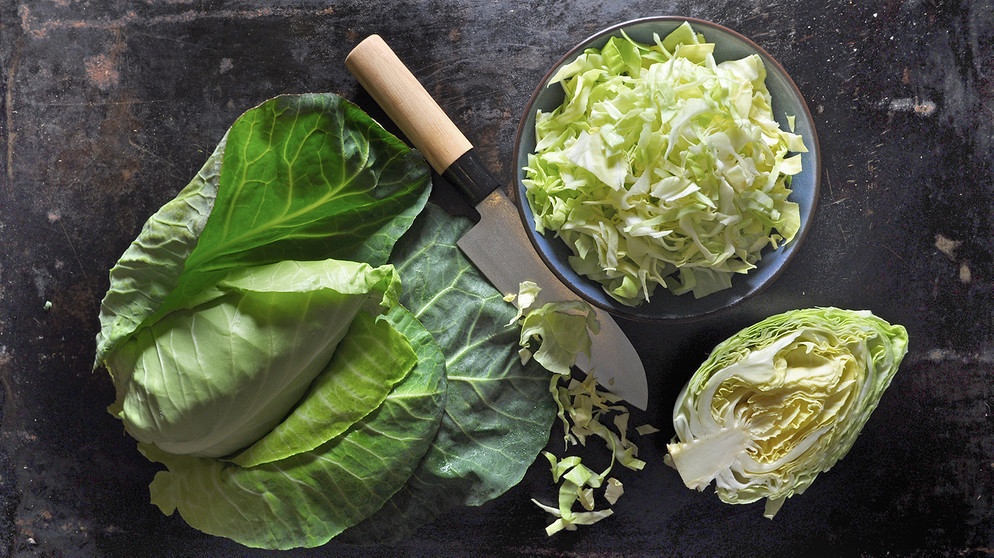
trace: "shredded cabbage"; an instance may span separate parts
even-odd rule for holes
[[[520,327],[520,353],[523,362],[532,357],[552,374],[549,389],[558,407],[558,416],[563,426],[565,447],[585,445],[589,436],[601,439],[610,452],[610,462],[603,471],[597,472],[589,468],[578,455],[557,456],[551,452],[542,452],[550,463],[553,482],[559,483],[558,506],[549,506],[533,498],[533,503],[556,518],[545,530],[550,537],[563,530],[576,530],[578,525],[591,525],[614,514],[612,507],[624,493],[622,481],[610,475],[616,463],[632,471],[642,470],[647,463],[638,458],[638,446],[629,437],[629,412],[618,397],[600,389],[593,369],[582,381],[571,376],[571,369],[580,353],[590,354],[591,347],[590,334],[598,332],[599,326],[592,308],[583,301],[554,302],[533,308],[540,289],[533,281],[520,283],[518,295],[506,297],[517,302]],[[634,429],[641,436],[659,431],[650,425],[640,425]],[[610,506],[598,508],[597,493]],[[539,350],[532,352],[533,344],[539,344]]]
[[[602,49],[589,49],[559,71],[549,84],[560,84],[566,93],[563,104],[550,113],[537,112],[535,152],[529,155],[523,182],[538,232],[553,231],[571,247],[570,265],[579,273],[599,282],[611,297],[631,307],[648,300],[659,284],[676,294],[692,292],[696,298],[730,287],[732,276],[753,270],[767,245],[774,248],[793,239],[800,227],[799,206],[788,199],[790,178],[801,171],[800,153],[807,151],[801,136],[781,129],[772,112],[764,64],[758,55],[717,63],[712,55],[714,47],[686,23],[652,46],[638,43],[626,36],[612,37]]]
[[[703,490],[714,480],[718,497],[726,503],[749,503],[766,497],[765,517],[773,518],[787,498],[803,492],[821,472],[828,470],[849,451],[897,371],[908,347],[908,333],[901,325],[892,325],[869,312],[830,308],[811,308],[780,313],[745,329],[718,345],[677,397],[673,418],[676,437],[668,446],[667,462],[676,468],[687,487]]]

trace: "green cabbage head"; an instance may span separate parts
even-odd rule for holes
[[[167,515],[178,513],[190,527],[254,548],[282,549],[319,547],[338,535],[362,544],[395,541],[456,506],[484,504],[517,484],[548,439],[557,408],[548,393],[549,373],[538,365],[523,365],[513,350],[519,331],[507,324],[516,311],[455,246],[472,223],[428,204],[432,178],[426,161],[357,106],[332,93],[275,96],[238,117],[191,183],[154,213],[109,273],[109,288],[101,303],[94,365],[108,369],[117,396],[110,408],[148,460],[162,465],[149,485],[150,502]]]
[[[869,312],[830,308],[813,308],[784,312],[742,330],[717,346],[679,394],[674,410],[675,439],[668,446],[668,461],[676,468],[687,487],[702,490],[714,481],[718,498],[727,503],[748,503],[767,498],[764,516],[772,518],[788,497],[802,493],[821,472],[826,471],[847,454],[896,372],[908,346],[908,334],[903,326],[892,325]]]

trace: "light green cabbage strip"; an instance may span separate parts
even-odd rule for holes
[[[592,345],[589,332],[599,331],[599,324],[593,311],[586,302],[578,301],[550,303],[524,312],[520,310],[520,354],[524,362],[533,357],[546,369],[557,375],[569,376],[571,368],[580,354],[590,355]],[[522,283],[523,292],[519,294],[519,304],[527,304],[535,299],[528,294],[527,289],[538,288],[532,283]],[[532,351],[533,340],[539,340],[537,351]]]
[[[590,354],[591,346],[590,335],[600,328],[592,309],[586,302],[578,301],[547,303],[537,308],[531,308],[540,289],[532,282],[526,281],[520,285],[517,297],[521,327],[520,337],[521,357],[524,362],[533,358],[553,374],[548,388],[559,408],[558,416],[563,425],[565,446],[586,446],[587,438],[593,436],[601,439],[611,453],[609,465],[600,473],[593,471],[576,454],[560,458],[548,451],[542,453],[550,462],[553,482],[560,483],[557,506],[549,506],[533,498],[534,504],[557,518],[545,529],[549,537],[563,530],[574,530],[580,525],[590,525],[612,515],[613,511],[610,507],[598,509],[594,491],[599,490],[607,505],[612,506],[623,493],[622,481],[610,476],[616,462],[631,470],[641,470],[646,463],[638,458],[638,447],[628,436],[629,411],[616,396],[599,388],[593,371],[582,381],[571,376],[571,369],[580,353]],[[652,427],[642,426],[636,429],[647,434],[656,430]],[[533,352],[532,347],[539,343],[539,349]]]
[[[668,447],[668,460],[678,471],[687,487],[703,490],[714,480],[718,497],[726,503],[750,503],[766,497],[765,517],[773,517],[788,497],[802,493],[821,472],[829,470],[850,449],[898,369],[908,347],[908,335],[904,327],[890,324],[867,311],[852,311],[828,307],[796,310],[773,316],[743,330],[717,346],[679,394],[674,410],[675,439]]]
[[[807,151],[800,136],[780,129],[772,113],[770,95],[765,85],[766,70],[758,54],[716,64],[709,44],[686,23],[654,45],[639,44],[626,37],[612,37],[602,49],[589,49],[555,75],[550,84],[562,84],[566,101],[552,112],[536,114],[536,151],[529,156],[523,182],[538,232],[553,231],[572,249],[570,264],[579,273],[602,283],[607,294],[632,307],[648,300],[658,284],[677,294],[692,292],[697,298],[731,286],[731,276],[753,270],[764,249],[791,241],[800,227],[799,206],[788,199],[790,177],[800,171],[800,153]]]

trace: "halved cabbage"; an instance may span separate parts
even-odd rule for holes
[[[867,311],[854,311],[828,307],[795,310],[772,316],[739,332],[716,347],[678,396],[673,415],[676,437],[668,447],[668,462],[675,467],[688,487],[703,490],[714,480],[719,498],[726,503],[747,503],[767,498],[764,516],[772,518],[789,496],[802,493],[821,471],[826,471],[847,453],[894,376],[908,348],[908,335],[904,327],[890,324]]]

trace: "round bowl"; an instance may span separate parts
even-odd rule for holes
[[[654,322],[699,319],[729,308],[760,292],[777,278],[799,248],[811,223],[820,185],[820,155],[813,119],[798,88],[779,63],[760,47],[739,33],[707,21],[691,18],[666,16],[638,19],[608,27],[572,48],[546,74],[529,101],[517,131],[516,146],[516,197],[521,216],[534,247],[554,273],[584,300],[617,316],[634,320]],[[547,86],[551,79],[562,67],[571,62],[587,48],[602,48],[611,37],[624,33],[637,42],[652,44],[654,33],[663,38],[685,22],[689,22],[693,29],[715,45],[713,55],[717,63],[758,53],[767,70],[766,84],[772,98],[772,109],[781,128],[788,129],[787,115],[795,116],[794,131],[802,136],[809,152],[802,154],[802,171],[792,178],[790,200],[799,204],[801,225],[793,240],[775,250],[765,249],[760,260],[749,273],[734,276],[730,288],[696,299],[692,293],[676,296],[661,285],[655,290],[649,301],[634,307],[622,304],[608,295],[599,282],[578,274],[569,264],[570,248],[550,230],[541,235],[535,231],[535,221],[528,203],[523,182],[529,154],[534,152],[536,111],[550,112],[562,104],[565,95],[559,85]]]

